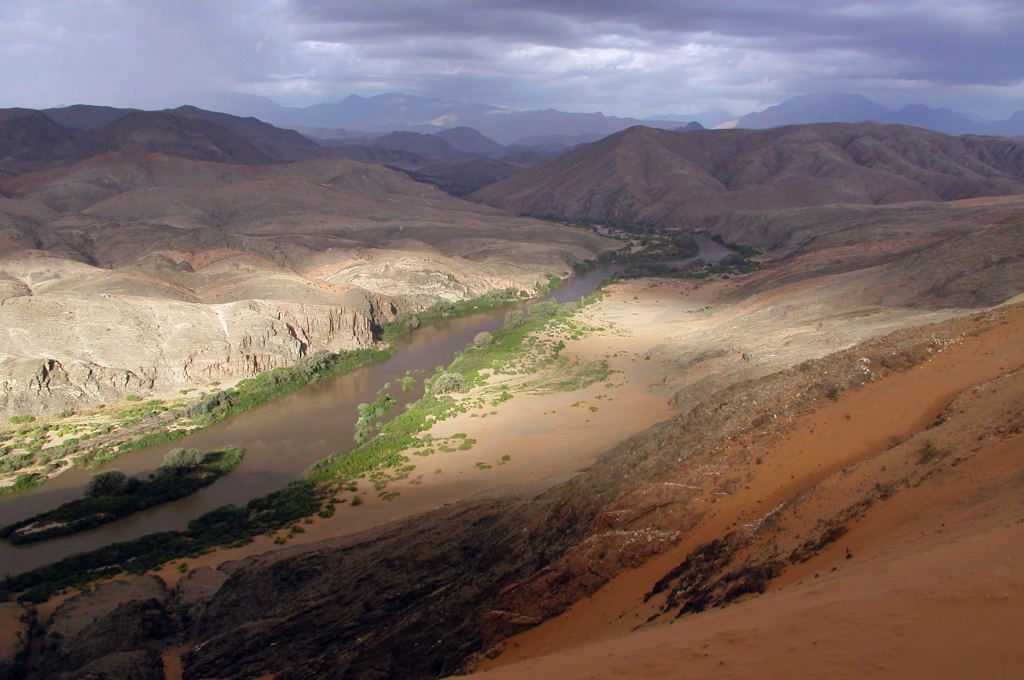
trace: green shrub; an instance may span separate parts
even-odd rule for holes
[[[318,512],[323,502],[323,492],[309,481],[296,481],[281,490],[251,501],[244,507],[228,505],[209,512],[190,522],[186,530],[161,532],[73,556],[34,570],[6,578],[0,589],[9,592],[23,592],[20,600],[36,602],[44,601],[61,589],[112,576],[120,572],[143,573],[169,561],[196,554],[218,545],[240,545],[258,535],[277,530]]]
[[[243,449],[229,449],[206,454],[202,459],[202,465],[196,470],[187,470],[162,468],[155,474],[146,479],[131,478],[118,471],[107,471],[94,476],[89,485],[85,497],[63,504],[55,509],[12,524],[0,529],[0,537],[5,537],[15,544],[30,543],[79,532],[128,516],[154,506],[170,502],[189,495],[211,484],[234,469],[242,460],[244,453]],[[28,526],[33,530],[23,531]]]
[[[204,455],[196,449],[188,448],[174,448],[166,453],[160,468],[178,471],[183,471],[198,468],[203,462]]]
[[[118,495],[124,492],[128,486],[129,477],[124,473],[116,470],[112,470],[99,473],[93,476],[88,483],[86,491],[86,496],[90,497],[109,496]]]
[[[466,388],[466,379],[462,374],[453,372],[443,372],[434,379],[431,385],[431,393],[440,395],[460,392]]]

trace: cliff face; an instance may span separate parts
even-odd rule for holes
[[[8,331],[0,336],[0,413],[41,415],[87,404],[119,401],[129,394],[172,393],[183,388],[250,377],[264,370],[293,365],[299,357],[322,350],[335,352],[372,346],[374,317],[391,307],[367,304],[363,309],[254,300],[217,305],[205,305],[164,300],[100,298],[43,295],[17,297],[0,302],[0,312]]]

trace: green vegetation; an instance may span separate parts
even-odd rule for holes
[[[292,367],[274,369],[240,382],[236,387],[218,391],[207,396],[191,408],[190,415],[200,419],[205,426],[267,402],[277,397],[294,391],[310,383],[338,374],[350,371],[367,364],[385,359],[393,354],[393,348],[383,349],[359,349],[334,354],[327,352],[319,352],[302,358]]]
[[[30,423],[35,421],[35,417],[30,415],[18,415],[9,417],[9,422],[12,424],[17,424]]]
[[[385,384],[378,392],[376,399],[371,403],[361,403],[357,405],[358,417],[356,423],[354,437],[357,444],[361,444],[368,438],[372,426],[372,422],[394,407],[397,402],[389,395],[390,384]]]
[[[160,469],[176,472],[184,473],[197,468],[203,464],[205,456],[195,449],[175,448],[166,453]]]
[[[129,482],[129,478],[124,472],[113,470],[100,473],[93,476],[86,488],[86,496],[91,497],[99,497],[117,495],[123,494]]]
[[[642,250],[629,256],[631,261],[649,261],[675,259],[685,259],[696,257],[699,253],[699,246],[691,233],[684,231],[664,230],[659,232],[655,237],[647,239]]]
[[[416,380],[408,371],[403,377],[399,379],[399,384],[401,392],[406,393],[411,392],[415,387]]]
[[[56,509],[7,526],[0,529],[0,536],[15,544],[31,543],[80,532],[192,494],[209,485],[235,468],[242,461],[244,450],[235,448],[203,455],[193,450],[177,449],[167,454],[172,464],[165,463],[158,472],[144,480],[131,478],[118,471],[103,472],[93,477],[87,488],[86,497],[62,505]]]
[[[454,302],[442,301],[418,312],[403,312],[397,315],[394,320],[382,327],[380,336],[386,340],[404,335],[420,327],[444,319],[450,319],[499,308],[519,302],[531,295],[525,291],[517,291],[514,287],[489,292],[472,299]],[[548,286],[539,288],[536,294],[541,294],[557,286],[562,281],[557,277],[549,277]]]
[[[705,279],[715,275],[722,275],[726,277],[738,274],[745,274],[760,269],[760,264],[741,255],[733,253],[715,262],[707,263],[701,260],[697,260],[681,266],[668,263],[650,262],[642,262],[632,263],[616,273],[615,277],[621,279],[652,277],[679,278],[688,279]]]
[[[753,246],[731,242],[728,241],[723,237],[717,234],[707,234],[707,237],[725,247],[733,251],[744,258],[754,257],[763,254],[761,250]]]
[[[466,380],[464,376],[459,373],[453,372],[443,372],[435,377],[431,385],[431,392],[434,394],[447,394],[461,392],[466,388]]]
[[[324,501],[324,491],[309,481],[295,481],[279,491],[251,501],[243,507],[228,505],[205,514],[189,523],[187,530],[151,534],[135,540],[114,544],[6,579],[0,586],[6,592],[23,592],[20,599],[30,602],[42,602],[66,587],[78,585],[124,572],[141,573],[175,559],[197,556],[214,547],[224,545],[242,545],[258,535],[276,531],[318,512]]]
[[[468,404],[458,402],[452,395],[482,384],[487,380],[484,372],[514,372],[515,361],[523,351],[535,349],[537,340],[530,336],[539,331],[560,333],[568,337],[580,336],[586,331],[570,318],[582,307],[598,299],[596,294],[583,303],[542,302],[533,305],[521,316],[512,317],[511,323],[491,334],[490,341],[483,345],[471,344],[447,367],[439,367],[433,376],[425,381],[424,396],[390,421],[381,426],[376,436],[364,439],[352,452],[336,454],[319,461],[310,468],[311,480],[322,482],[334,481],[350,488],[360,479],[369,479],[379,491],[390,481],[404,478],[411,467],[404,452],[416,448],[420,454],[436,442],[436,450],[447,452],[472,449],[476,441],[461,433],[445,440],[435,440],[428,435],[420,437],[435,424],[470,409]],[[610,372],[606,362],[569,367],[559,361],[558,353],[565,343],[553,341],[543,361],[564,370],[553,371],[554,376],[530,383],[535,389],[575,389],[606,378]],[[501,402],[513,397],[503,389],[494,401]]]

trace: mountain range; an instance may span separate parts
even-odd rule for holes
[[[672,131],[635,127],[575,149],[474,192],[472,199],[522,214],[566,220],[611,224],[680,227],[697,220],[737,213],[834,204],[886,204],[916,201],[942,201],[981,196],[1024,193],[1024,143],[1004,138],[958,137],[907,126],[827,123],[754,130]]]
[[[550,109],[521,111],[487,104],[460,102],[400,93],[390,93],[367,97],[352,95],[338,102],[301,107],[282,106],[267,98],[236,93],[202,95],[195,103],[208,109],[245,117],[252,116],[279,126],[297,129],[319,138],[350,137],[401,130],[429,133],[455,127],[470,127],[504,145],[541,146],[553,141],[560,149],[586,143],[636,125],[666,129],[676,129],[696,122],[690,116],[675,114],[638,118],[609,116],[599,113],[573,113]],[[880,122],[920,127],[950,134],[1024,135],[1024,111],[1019,111],[1003,121],[988,121],[971,114],[918,104],[892,109],[859,94],[841,93],[820,93],[797,96],[770,107],[729,120],[720,112],[702,116],[702,122],[709,127],[761,129],[786,125],[828,122]]]
[[[910,104],[898,110],[889,108],[858,94],[838,93],[800,95],[759,112],[750,113],[717,126],[721,128],[737,128],[762,129],[787,125],[829,122],[844,122],[849,123],[874,122],[914,126],[954,135],[970,134],[987,135],[1024,135],[1024,111],[1018,111],[1006,120],[998,121],[985,121],[977,117],[944,108],[933,108],[920,104]]]
[[[368,97],[351,95],[338,102],[318,104],[306,107],[284,107],[264,97],[234,93],[221,93],[202,96],[195,102],[204,108],[245,116],[252,116],[282,127],[304,127],[339,128],[371,132],[388,132],[398,130],[432,132],[455,127],[471,127],[502,144],[518,144],[525,138],[558,135],[576,136],[583,134],[607,135],[638,124],[673,129],[681,125],[679,120],[642,120],[634,118],[609,116],[599,113],[572,113],[550,109],[521,111],[480,103],[468,103],[397,93],[389,93]]]

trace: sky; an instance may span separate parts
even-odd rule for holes
[[[228,91],[262,95],[289,106],[339,100],[348,95],[399,92],[518,108],[552,108],[640,117],[715,112],[737,116],[803,93],[855,92],[892,107],[921,102],[999,119],[1024,107],[1024,0],[205,0],[0,0],[0,106],[42,107],[83,103],[151,108],[178,105],[204,93]]]

